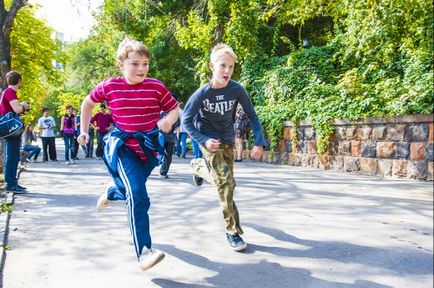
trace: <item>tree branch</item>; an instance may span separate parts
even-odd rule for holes
[[[13,0],[13,2],[10,8],[9,12],[6,13],[6,17],[4,21],[2,29],[5,36],[5,38],[9,38],[10,33],[14,19],[19,9],[26,5],[28,2],[28,0]],[[0,0],[2,3],[3,1],[4,0]],[[4,4],[3,7],[4,9]]]

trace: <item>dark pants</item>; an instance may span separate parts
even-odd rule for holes
[[[95,152],[97,157],[102,157],[104,149],[104,143],[103,138],[108,132],[109,131],[103,132],[97,131],[97,147],[96,152]]]
[[[44,161],[48,161],[48,159],[55,161],[57,160],[57,156],[55,144],[55,137],[41,137],[43,148],[43,159]]]
[[[75,151],[74,143],[75,139],[73,134],[64,134],[63,139],[64,139],[65,149],[65,160],[68,161],[70,160],[69,156],[71,155],[71,159],[73,159],[72,156],[74,155]]]
[[[87,153],[87,150],[86,145],[79,145],[78,140],[77,142],[77,138],[75,138],[74,141],[74,146],[73,144],[74,148],[73,153],[71,157],[72,159],[77,160],[78,158],[77,156],[79,151],[80,146],[84,152],[85,153]]]
[[[185,132],[180,132],[179,134],[179,138],[177,139],[176,146],[176,153],[178,157],[180,156],[185,157],[186,155],[187,148],[186,146],[186,142],[188,134]]]
[[[94,145],[94,130],[89,130],[89,140],[87,144],[86,145],[86,157],[93,157]]]
[[[160,168],[160,175],[167,175],[168,172],[171,164],[172,162],[172,157],[174,152],[175,142],[167,142],[166,141],[164,149],[165,148],[164,154]]]
[[[195,159],[202,158],[202,153],[197,142],[195,140],[191,139],[191,140],[192,145],[193,153]]]
[[[5,181],[8,186],[13,186],[18,183],[17,176],[17,170],[20,157],[21,135],[16,135],[5,138],[6,149],[5,154],[4,173]]]

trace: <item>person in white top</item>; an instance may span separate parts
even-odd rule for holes
[[[188,134],[187,133],[183,125],[182,120],[177,130],[176,152],[176,153],[178,157],[186,158],[186,153],[187,149],[186,142]],[[181,120],[183,116],[183,111],[182,106],[183,108],[183,104],[184,103],[180,102],[179,107],[179,119]]]
[[[55,137],[54,128],[56,125],[53,117],[49,116],[49,109],[44,107],[42,111],[43,115],[38,121],[38,126],[40,130],[40,136],[42,141],[43,151],[43,161],[47,161],[49,160],[53,161],[57,161],[57,156],[55,142]]]

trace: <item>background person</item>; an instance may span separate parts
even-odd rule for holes
[[[86,145],[86,158],[93,158],[94,144],[94,140],[95,130],[92,124],[89,124],[89,131],[88,129],[89,140],[87,144]]]
[[[244,111],[240,104],[239,106],[238,104],[237,112],[236,110],[234,129],[235,133],[235,142],[236,158],[233,162],[242,162],[243,154],[244,143],[247,143],[251,129],[250,123],[247,115]]]
[[[21,134],[15,134],[4,138],[6,147],[4,165],[4,171],[3,171],[6,184],[5,190],[16,193],[24,193],[28,189],[18,184],[17,174],[17,170],[20,159]],[[8,86],[2,93],[0,107],[0,114],[3,115],[9,112],[13,112],[17,114],[22,114],[29,110],[31,106],[26,102],[18,102],[17,91],[21,86],[22,80],[21,74],[15,71],[11,71],[6,74],[6,79]]]
[[[106,106],[105,104],[100,104],[100,112],[97,113],[91,118],[90,123],[95,127],[97,139],[97,147],[95,152],[97,159],[101,159],[102,155],[103,155],[104,143],[103,138],[108,132],[112,127],[113,120],[111,114],[107,111]]]
[[[26,152],[26,162],[33,162],[37,161],[37,159],[41,151],[40,147],[36,145],[32,145],[32,143],[37,141],[36,135],[35,134],[33,125],[27,125],[22,137],[22,150]]]
[[[87,149],[86,145],[79,145],[77,139],[80,133],[80,116],[77,110],[78,109],[73,108],[73,115],[74,115],[76,119],[76,123],[77,127],[75,132],[74,143],[73,155],[70,157],[74,160],[79,160],[78,156],[79,148],[81,147],[85,154],[87,153]]]
[[[176,137],[175,132],[179,126],[179,118],[172,126],[172,128],[168,133],[162,132],[164,136],[164,154],[162,159],[162,163],[160,167],[160,177],[164,179],[168,178],[168,173],[172,162],[172,158],[174,151],[176,141]],[[163,112],[162,114],[161,112],[161,118],[163,118],[167,116],[167,112]]]
[[[186,158],[187,146],[187,139],[188,135],[181,120],[182,120],[183,116],[183,104],[184,103],[180,102],[179,107],[179,125],[177,129],[177,130],[176,152],[178,157]]]
[[[72,157],[74,154],[75,149],[74,144],[77,125],[76,119],[73,113],[73,107],[69,104],[66,108],[66,113],[61,119],[61,134],[63,138],[65,146],[65,164],[67,165],[74,164],[74,160]]]
[[[49,160],[53,161],[57,161],[57,154],[56,149],[55,138],[54,127],[56,126],[55,121],[53,117],[49,116],[49,109],[44,107],[42,111],[44,115],[38,119],[38,126],[40,130],[40,137],[42,142],[43,156],[43,161],[47,161]]]

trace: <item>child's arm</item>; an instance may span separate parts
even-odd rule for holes
[[[83,101],[81,108],[80,134],[77,140],[80,145],[84,145],[88,143],[89,139],[88,131],[89,127],[89,123],[91,118],[91,114],[94,107],[96,103],[91,100],[89,94]]]
[[[62,116],[61,121],[60,131],[63,132],[64,128],[64,116]]]
[[[161,118],[157,123],[158,126],[162,132],[167,133],[171,131],[172,127],[172,126],[177,120],[179,116],[179,106],[177,106],[169,112],[168,113],[165,117]]]
[[[46,129],[45,125],[43,125],[43,123],[40,118],[38,121],[38,127],[42,130]]]
[[[255,160],[259,160],[263,153],[263,148],[266,143],[265,138],[262,132],[262,127],[255,111],[252,103],[250,99],[247,95],[247,91],[246,93],[243,87],[240,99],[240,103],[243,109],[245,115],[248,116],[253,131],[254,137],[254,145],[252,149],[249,157]]]

